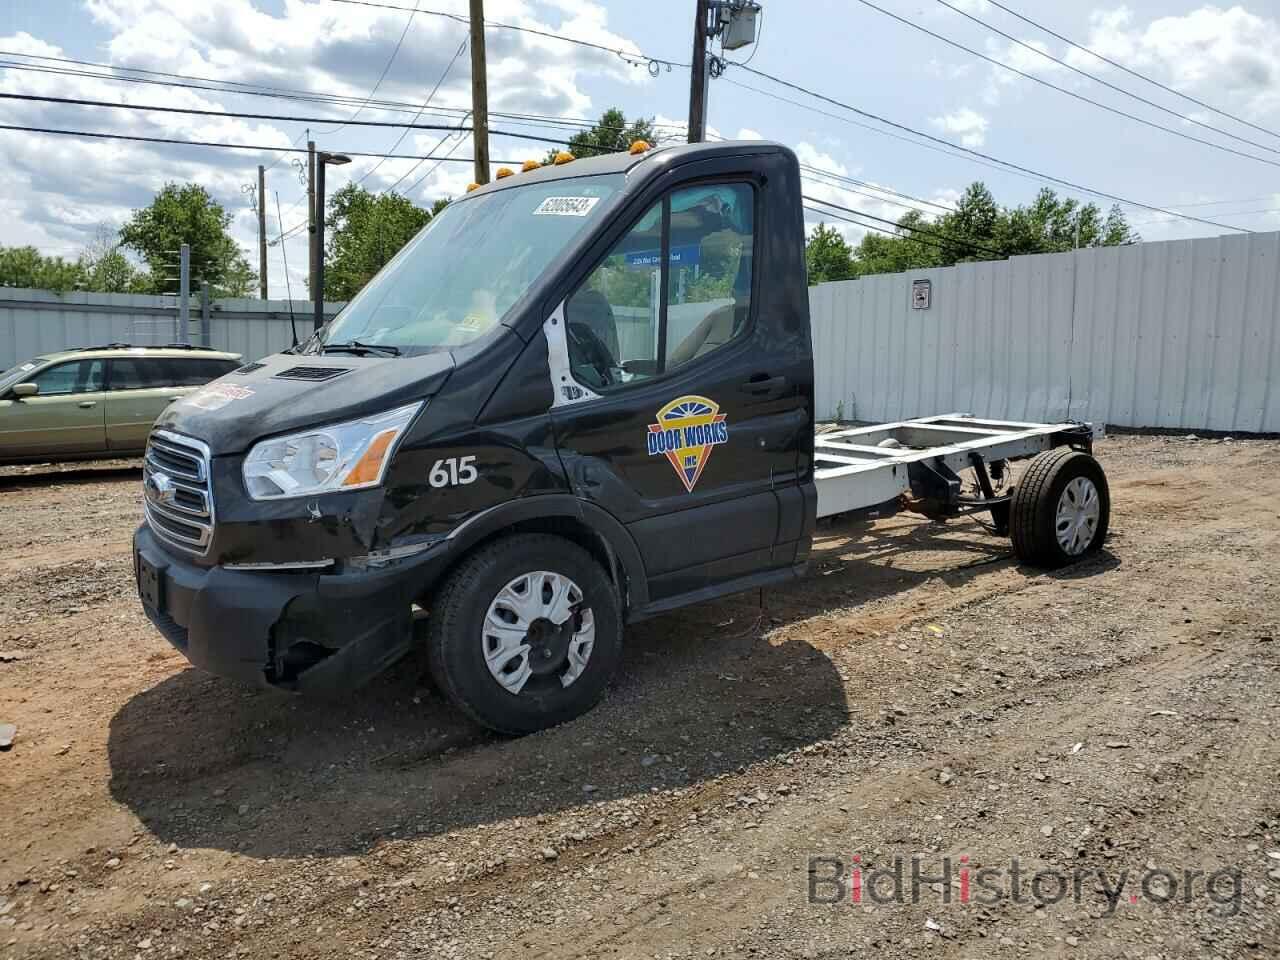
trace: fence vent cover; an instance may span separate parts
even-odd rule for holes
[[[298,366],[287,369],[273,376],[278,379],[288,379],[312,381],[321,381],[333,378],[349,371],[350,368],[309,366]]]
[[[237,374],[245,375],[264,368],[266,365],[260,362],[251,362],[253,363],[246,364],[238,368],[233,372]]]

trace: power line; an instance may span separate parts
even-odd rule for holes
[[[1070,189],[1119,203],[1163,214],[1177,216],[1175,212],[1161,207],[1128,199],[1121,196],[1085,186],[998,158],[969,147],[965,147],[885,118],[749,66],[737,65],[740,69],[791,89],[893,128],[933,142],[1032,176],[1037,179],[1062,185]],[[1183,217],[1210,226],[1248,233],[1247,229],[1197,217]]]
[[[81,60],[0,50],[0,55],[36,59],[100,69],[141,73],[162,79],[50,67],[33,64],[0,61],[0,68],[108,81],[139,83],[285,100],[348,106],[360,103],[359,98],[346,95],[328,94],[296,88],[281,87],[113,65]],[[566,117],[514,112],[492,111],[491,116],[523,123],[562,126],[591,125],[597,121],[588,118]],[[368,101],[372,108],[386,112],[413,113],[422,108],[418,105],[402,101],[380,99]],[[437,114],[465,115],[470,110],[438,106],[431,108],[430,113]],[[684,128],[679,124],[654,123],[655,127],[675,130]],[[368,124],[369,120],[361,122],[348,121],[353,125]],[[334,122],[339,118],[324,118],[321,122]]]
[[[889,236],[908,240],[934,249],[946,251],[946,246],[918,237],[913,236],[904,238],[894,231],[881,226],[853,219],[849,217],[831,213],[806,205],[802,205],[804,209],[823,217],[851,224]]]
[[[1082,51],[1136,78],[1215,113],[1241,124],[1272,136],[1280,136],[1275,132],[1216,107],[1151,78],[1070,39],[1057,32],[995,0],[988,0],[993,6],[1065,43]]]
[[[1037,47],[1010,34],[945,0],[935,0],[942,6],[1026,49],[1060,66],[1121,94],[1179,119],[1248,145],[1274,153],[1280,153],[1280,149],[1245,138],[1191,117],[1130,91],[1075,66]]]
[[[0,93],[0,99],[59,103],[68,105],[227,118],[253,119],[303,123],[328,122],[335,118],[322,118],[214,110],[141,104],[126,104],[97,100],[29,94]],[[469,132],[472,128],[454,125],[352,120],[349,125],[416,129],[455,132]],[[493,134],[541,143],[564,144],[562,139],[505,131],[494,130]],[[417,155],[409,156],[385,153],[342,151],[351,156],[377,157],[385,159],[429,159]],[[249,148],[242,149],[285,150],[290,148],[272,147]],[[193,141],[170,141],[179,143],[188,142],[199,145],[220,145]],[[153,139],[132,137],[120,135],[120,139]],[[304,153],[308,151],[297,148],[290,151]],[[608,148],[592,148],[587,149],[605,150]],[[104,137],[108,134],[97,134]]]
[[[468,44],[468,39],[464,38],[452,58],[448,63],[415,116],[413,122],[417,121],[436,94]],[[380,160],[358,180],[356,184],[361,184],[371,176],[386,160]],[[405,128],[390,149],[393,151],[398,148],[408,134],[410,129]],[[450,134],[446,133],[437,144],[432,147],[431,152],[438,148]]]
[[[870,182],[849,177],[808,164],[799,163],[801,170],[816,176],[825,177],[843,184],[851,184],[855,186],[877,191],[903,200],[928,206],[944,212],[955,212],[955,207],[924,199]],[[856,193],[894,205],[908,207],[922,213],[928,212],[906,203],[898,203],[853,189],[848,191]]]
[[[905,230],[933,238],[955,246],[963,246],[999,257],[1005,257],[1006,253],[969,240],[920,227],[904,224],[852,208],[847,207],[807,195],[802,195],[802,199],[811,203],[821,204],[848,213],[890,225],[899,230]]]
[[[1218,150],[1258,162],[1280,167],[1280,161],[1271,160],[1188,134],[1103,103],[1011,66],[877,5],[869,0],[854,0],[864,6],[953,47],[1019,76],[1085,103],[1127,119]]]
[[[58,129],[21,125],[0,124],[0,131],[12,131],[102,139],[133,141],[140,142],[267,152],[296,153],[305,154],[308,150],[301,148],[190,140],[91,131]],[[386,154],[348,150],[341,152],[353,157],[404,159],[414,160],[427,159],[436,159],[435,157],[407,154]],[[451,158],[458,162],[471,162],[471,158]],[[516,161],[493,161],[515,165]],[[548,141],[556,143],[563,141]]]
[[[650,72],[656,74],[653,69],[654,65],[664,66],[670,71],[672,67],[689,68],[690,64],[651,56],[638,52],[627,51],[621,48],[612,48],[604,45],[543,30],[485,19],[484,24],[485,28],[505,29],[562,41],[613,54],[634,65],[643,62],[650,66]],[[330,0],[333,2],[368,7],[410,12],[408,8],[372,0]],[[419,13],[446,18],[461,23],[470,24],[469,17],[444,11],[418,10]]]
[[[371,90],[368,96],[357,108],[350,118],[329,130],[317,130],[316,134],[333,134],[355,119],[368,105],[385,79],[401,48],[414,20],[417,10],[419,0],[414,0],[414,6],[394,47],[378,79]]]

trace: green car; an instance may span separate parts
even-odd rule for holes
[[[0,463],[7,463],[136,456],[143,454],[152,424],[167,405],[240,366],[241,356],[192,346],[136,347],[124,343],[102,347],[82,348],[43,355],[0,374]]]

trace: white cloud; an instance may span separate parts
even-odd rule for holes
[[[406,24],[405,13],[315,0],[284,0],[278,6],[255,0],[88,0],[83,4],[102,53],[94,57],[116,65],[208,77],[218,81],[286,87],[356,98],[351,107],[15,70],[0,73],[0,91],[223,111],[348,118],[373,88]],[[0,182],[0,244],[34,244],[49,253],[76,255],[100,222],[116,226],[168,180],[200,182],[233,215],[232,234],[256,266],[256,220],[241,186],[256,181],[256,166],[279,155],[216,149],[0,132],[0,159],[7,174]],[[491,110],[588,117],[599,111],[585,89],[597,78],[637,85],[652,83],[647,71],[608,53],[524,33],[498,30],[488,33]],[[305,142],[303,124],[11,102],[6,123],[134,135],[282,147]],[[376,97],[416,105],[443,71],[466,34],[466,24],[422,14],[415,17]],[[609,31],[603,3],[562,0],[491,0],[486,12],[495,19],[639,52],[633,40]],[[464,53],[454,64],[420,123],[456,124],[470,103],[469,57]],[[387,151],[399,135],[399,130],[311,123],[313,137],[322,148]],[[287,156],[268,172],[268,233],[278,232],[274,192],[279,190],[286,228],[305,217],[301,186]],[[442,195],[459,195],[473,176],[469,163],[443,162],[419,186],[411,198],[423,205]],[[48,56],[66,56],[50,34],[0,36],[0,48]],[[497,161],[541,156],[550,145],[493,136],[490,150]],[[306,233],[287,241],[294,296],[305,296]],[[387,160],[365,182],[372,189],[385,189],[416,165],[414,160]],[[411,131],[395,152],[422,156],[440,141],[445,131]],[[330,170],[329,191],[371,171],[377,160],[357,157],[350,166]],[[269,250],[272,296],[285,289],[279,246]],[[382,111],[371,105],[360,114],[361,120],[410,120],[412,113]],[[424,7],[467,15],[466,0],[438,0]],[[465,159],[471,153],[470,138],[440,146]],[[434,166],[428,160],[397,187],[403,191]],[[568,133],[511,124],[518,132],[557,137]]]
[[[740,140],[763,140],[768,139],[762,134],[754,129],[743,127],[737,133],[735,139]]]
[[[1125,7],[1093,13],[1087,46],[1129,67],[1151,75],[1179,90],[1254,119],[1273,117],[1280,111],[1280,21],[1255,14],[1238,5],[1227,9],[1206,5],[1187,14],[1157,18],[1144,28],[1135,25],[1133,13]],[[1081,55],[1091,61],[1090,70],[1111,69],[1096,59]]]
[[[970,108],[963,108],[945,115],[931,118],[930,122],[938,129],[948,134],[959,137],[962,145],[974,148],[984,145],[989,123],[988,119]]]

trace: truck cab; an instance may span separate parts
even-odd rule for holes
[[[133,543],[139,593],[149,619],[198,667],[245,682],[292,690],[341,691],[392,666],[419,638],[440,688],[471,717],[496,730],[519,734],[567,720],[595,703],[618,664],[625,624],[704,599],[793,578],[805,567],[815,522],[813,375],[799,169],[792,151],[778,144],[752,142],[687,145],[565,161],[501,178],[449,204],[331,322],[300,347],[241,367],[167,408],[150,434],[144,467],[145,519]]]

